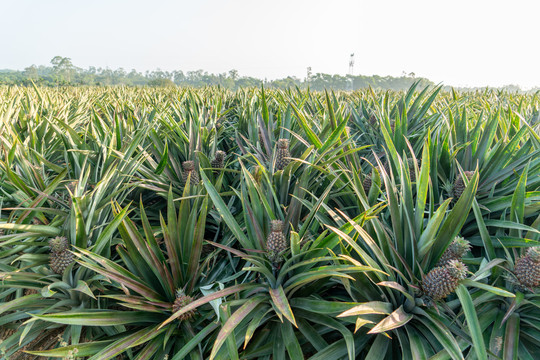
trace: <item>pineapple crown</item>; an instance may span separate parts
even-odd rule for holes
[[[49,240],[49,245],[51,249],[52,252],[57,252],[55,253],[61,252],[67,250],[69,245],[66,237],[62,237],[58,236],[54,238]]]
[[[283,221],[279,220],[272,220],[271,222],[271,226],[272,232],[281,232],[283,228]]]
[[[540,247],[532,247],[527,250],[527,256],[533,261],[537,263],[539,263],[540,261]]]
[[[462,237],[456,237],[453,242],[452,242],[448,248],[449,251],[451,251],[461,257],[462,256],[469,251],[470,251],[471,247],[470,243]]]
[[[193,171],[195,168],[194,162],[192,161],[184,161],[182,164],[184,171]]]
[[[463,279],[466,277],[468,269],[467,268],[465,264],[458,260],[451,260],[446,266],[449,270],[452,277],[458,279]]]
[[[182,289],[177,289],[175,293],[175,295],[177,299],[183,297],[187,296],[186,295],[184,290]]]
[[[215,157],[216,159],[221,161],[222,160],[225,158],[226,153],[224,151],[218,150],[217,152],[216,150]]]
[[[279,139],[277,143],[278,148],[283,149],[287,149],[289,146],[289,140],[287,139]]]

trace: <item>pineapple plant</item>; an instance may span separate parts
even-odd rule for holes
[[[193,161],[185,161],[182,163],[183,171],[183,180],[184,184],[186,184],[188,180],[188,178],[191,174],[190,183],[192,185],[197,185],[199,182],[199,177],[197,172],[195,169],[195,165]]]
[[[271,220],[271,231],[267,238],[266,246],[267,248],[269,258],[273,261],[277,261],[278,255],[282,252],[287,249],[287,243],[285,237],[283,233],[283,222],[280,220]]]
[[[523,287],[530,289],[540,286],[540,247],[534,247],[528,249],[525,255],[519,258],[516,262],[514,268],[514,273],[520,285]]]
[[[218,150],[215,155],[215,158],[211,161],[211,165],[213,169],[214,167],[214,172],[217,173],[220,171],[216,169],[223,169],[225,164],[224,161],[226,154],[224,151]]]
[[[289,146],[289,140],[285,139],[279,139],[277,143],[276,165],[277,170],[282,170],[290,163],[290,159],[287,159],[290,157]]]
[[[457,200],[460,198],[464,191],[466,187],[466,185],[461,175],[462,174],[459,174],[454,184],[453,191],[454,196]],[[475,173],[472,171],[465,171],[464,173],[466,176],[469,181]]]
[[[454,240],[444,252],[436,266],[439,267],[447,265],[451,260],[462,260],[462,257],[470,250],[471,246],[468,241],[461,237],[456,237]]]
[[[65,237],[55,237],[49,241],[49,245],[51,250],[50,259],[50,266],[51,270],[57,274],[63,274],[64,270],[73,262],[73,254],[68,250],[69,244]]]
[[[447,265],[433,268],[425,277],[422,284],[423,293],[432,299],[432,300],[437,301],[445,298],[453,292],[454,292],[458,285],[460,280],[464,279],[466,276],[467,268],[463,263],[458,260],[450,260]]]
[[[172,309],[173,313],[177,312],[177,311],[193,302],[193,298],[190,296],[186,295],[182,289],[178,289],[176,292],[176,298],[172,305]],[[195,313],[195,310],[191,310],[178,317],[182,321],[189,320],[194,317]]]
[[[63,339],[62,335],[66,327],[63,326],[58,328],[44,330],[34,339],[9,357],[10,360],[22,360],[35,359],[36,357],[28,354],[24,351],[44,351],[52,349],[59,343],[64,346],[68,344],[62,344]]]

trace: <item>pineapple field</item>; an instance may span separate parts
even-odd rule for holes
[[[231,91],[222,88],[34,87],[0,86],[0,359],[194,359],[351,359],[540,359],[540,99],[538,94],[521,94],[490,90],[474,92],[443,91],[441,87],[420,88],[416,83],[406,93],[368,89],[352,92],[319,92],[296,88],[287,90],[254,88]]]

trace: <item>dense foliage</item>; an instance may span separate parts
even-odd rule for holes
[[[377,89],[406,90],[416,81],[420,81],[425,86],[434,84],[426,79],[415,79],[413,74],[404,74],[399,77],[386,76],[338,75],[331,75],[322,73],[308,74],[304,80],[291,76],[280,79],[269,80],[239,75],[238,71],[233,69],[226,73],[213,74],[202,70],[190,71],[185,72],[180,70],[164,71],[159,69],[142,73],[135,70],[127,71],[122,68],[116,69],[89,67],[87,70],[74,65],[69,58],[57,56],[51,60],[51,66],[29,66],[22,71],[6,70],[0,70],[0,85],[22,85],[31,86],[35,84],[42,86],[108,86],[115,85],[164,87],[177,85],[194,87],[219,86],[229,89],[236,89],[250,87],[259,87],[263,83],[265,87],[285,89],[291,87],[310,88],[314,90],[335,89],[345,90],[366,88],[370,86]]]
[[[407,91],[311,92],[304,90],[245,89],[234,92],[220,88],[90,88],[0,87],[0,355],[7,359],[49,358],[128,359],[488,359],[540,359],[540,121],[538,96],[489,91],[473,93],[441,92],[441,88],[417,88],[417,83]]]

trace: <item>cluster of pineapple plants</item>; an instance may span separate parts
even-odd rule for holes
[[[293,359],[534,359],[540,356],[540,98],[500,92],[443,93],[439,87],[419,89],[414,85],[406,92],[312,92],[308,90],[225,89],[49,88],[0,87],[0,359]]]

